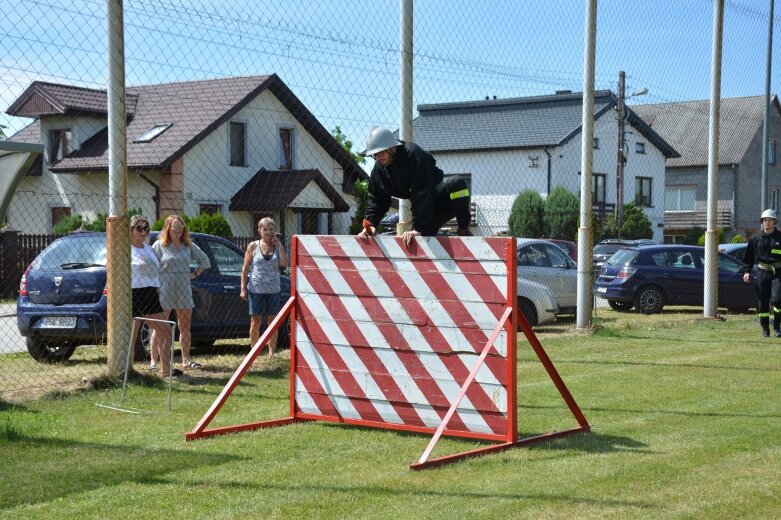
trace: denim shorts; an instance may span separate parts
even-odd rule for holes
[[[248,292],[249,310],[249,315],[272,316],[277,314],[280,309],[280,297],[279,293],[256,293]]]

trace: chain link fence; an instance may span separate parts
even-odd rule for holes
[[[193,358],[204,367],[187,371],[187,378],[230,374],[249,350],[247,304],[238,297],[243,256],[261,218],[271,217],[288,252],[294,234],[355,234],[364,196],[359,183],[367,179],[374,160],[359,155],[373,126],[398,130],[400,97],[400,3],[395,0],[365,2],[125,0],[124,4],[127,131],[127,196],[129,213],[144,214],[158,230],[167,215],[183,215],[211,265],[193,284]],[[0,318],[0,395],[8,401],[85,385],[106,375],[105,221],[109,211],[106,1],[9,0],[0,7],[0,129],[8,142],[41,144],[44,152],[26,171],[15,192],[0,236],[4,301]],[[585,4],[574,0],[481,3],[429,1],[414,2],[413,140],[432,153],[446,175],[463,175],[472,194],[472,234],[557,238],[577,243],[579,208]],[[713,5],[703,0],[673,3],[610,0],[598,3],[593,179],[594,244],[603,238],[647,238],[659,243],[696,241],[704,226]],[[724,133],[719,198],[719,225],[726,241],[756,232],[758,180],[768,11],[760,2],[725,1],[722,83]],[[518,255],[522,270],[521,307],[545,331],[573,328],[575,259],[545,243],[531,243]],[[63,261],[43,277],[23,276],[37,255],[61,236],[72,237]],[[595,297],[594,320],[608,325],[626,311],[643,321],[637,293],[628,304]],[[702,289],[690,289],[691,307],[676,307],[663,289],[657,295],[670,319],[693,319],[702,314]],[[536,201],[517,205],[517,212],[534,217],[511,229],[512,206],[523,192]],[[770,171],[771,202],[776,205],[781,177],[774,157]],[[781,135],[778,106],[774,100],[771,140]],[[664,256],[665,267],[683,266],[686,253]],[[632,203],[617,228],[615,213],[621,202]],[[17,298],[25,302],[24,316],[17,313]],[[149,367],[141,352],[135,368]],[[724,305],[738,312],[752,305]]]

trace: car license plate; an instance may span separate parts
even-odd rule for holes
[[[596,290],[597,293],[606,293],[607,291],[607,287],[597,287]]]
[[[41,328],[75,328],[77,319],[73,317],[55,316],[53,317],[44,317],[41,322]]]

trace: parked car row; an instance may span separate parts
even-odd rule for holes
[[[78,346],[95,344],[106,340],[106,239],[104,233],[76,233],[58,239],[41,252],[25,271],[21,281],[17,303],[17,324],[32,357],[42,362],[60,362],[68,360]],[[626,311],[635,308],[642,313],[657,313],[666,305],[703,305],[704,248],[693,246],[649,244],[645,241],[613,241],[596,245],[594,254],[607,255],[595,284],[595,293],[615,310]],[[211,268],[192,281],[194,307],[191,329],[194,346],[210,346],[215,340],[247,337],[249,325],[246,302],[239,298],[243,251],[230,241],[211,235],[192,233],[192,239],[210,258]],[[532,326],[553,322],[561,314],[575,314],[577,304],[577,271],[575,261],[555,242],[542,239],[517,239],[517,266],[518,306]],[[754,276],[751,284],[743,283],[740,271],[740,261],[724,252],[719,252],[719,305],[734,310],[746,310],[756,306]],[[143,359],[148,351],[149,329],[143,329],[136,346],[136,359]],[[746,244],[724,244],[721,250],[743,256]],[[281,298],[284,302],[290,294],[290,277],[282,276]],[[288,326],[286,322],[277,343],[283,347],[288,341]]]
[[[665,244],[627,247],[618,251],[608,259],[600,272],[595,285],[596,296],[607,300],[613,310],[628,311],[634,307],[640,312],[648,314],[660,312],[665,305],[681,305],[702,306],[704,298],[704,274],[705,252],[703,247]],[[756,307],[756,277],[752,275],[750,283],[744,283],[740,262],[727,254],[718,252],[718,305],[732,311],[742,312]]]
[[[63,362],[69,359],[78,346],[98,344],[105,340],[107,323],[106,273],[107,251],[105,233],[74,233],[54,241],[39,254],[26,270],[21,280],[17,302],[17,325],[21,334],[25,337],[28,351],[34,359],[44,362]],[[247,302],[240,299],[240,281],[244,252],[232,242],[216,236],[191,232],[191,237],[210,259],[211,267],[192,281],[194,304],[191,327],[193,347],[211,346],[215,340],[248,337],[249,321]],[[144,359],[148,351],[149,330],[145,328],[141,332],[135,348],[136,359]],[[290,278],[283,275],[280,295],[283,302],[290,296]],[[286,322],[278,335],[278,346],[285,346],[288,341],[288,326]],[[153,232],[152,241],[157,237]]]

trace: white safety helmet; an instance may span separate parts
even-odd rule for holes
[[[377,126],[372,129],[367,139],[366,149],[362,155],[366,156],[370,156],[381,151],[389,149],[402,144],[402,143],[397,140],[391,131],[385,128]]]
[[[762,214],[760,219],[760,223],[764,218],[771,218],[777,222],[778,220],[776,211],[772,209],[766,209]]]

